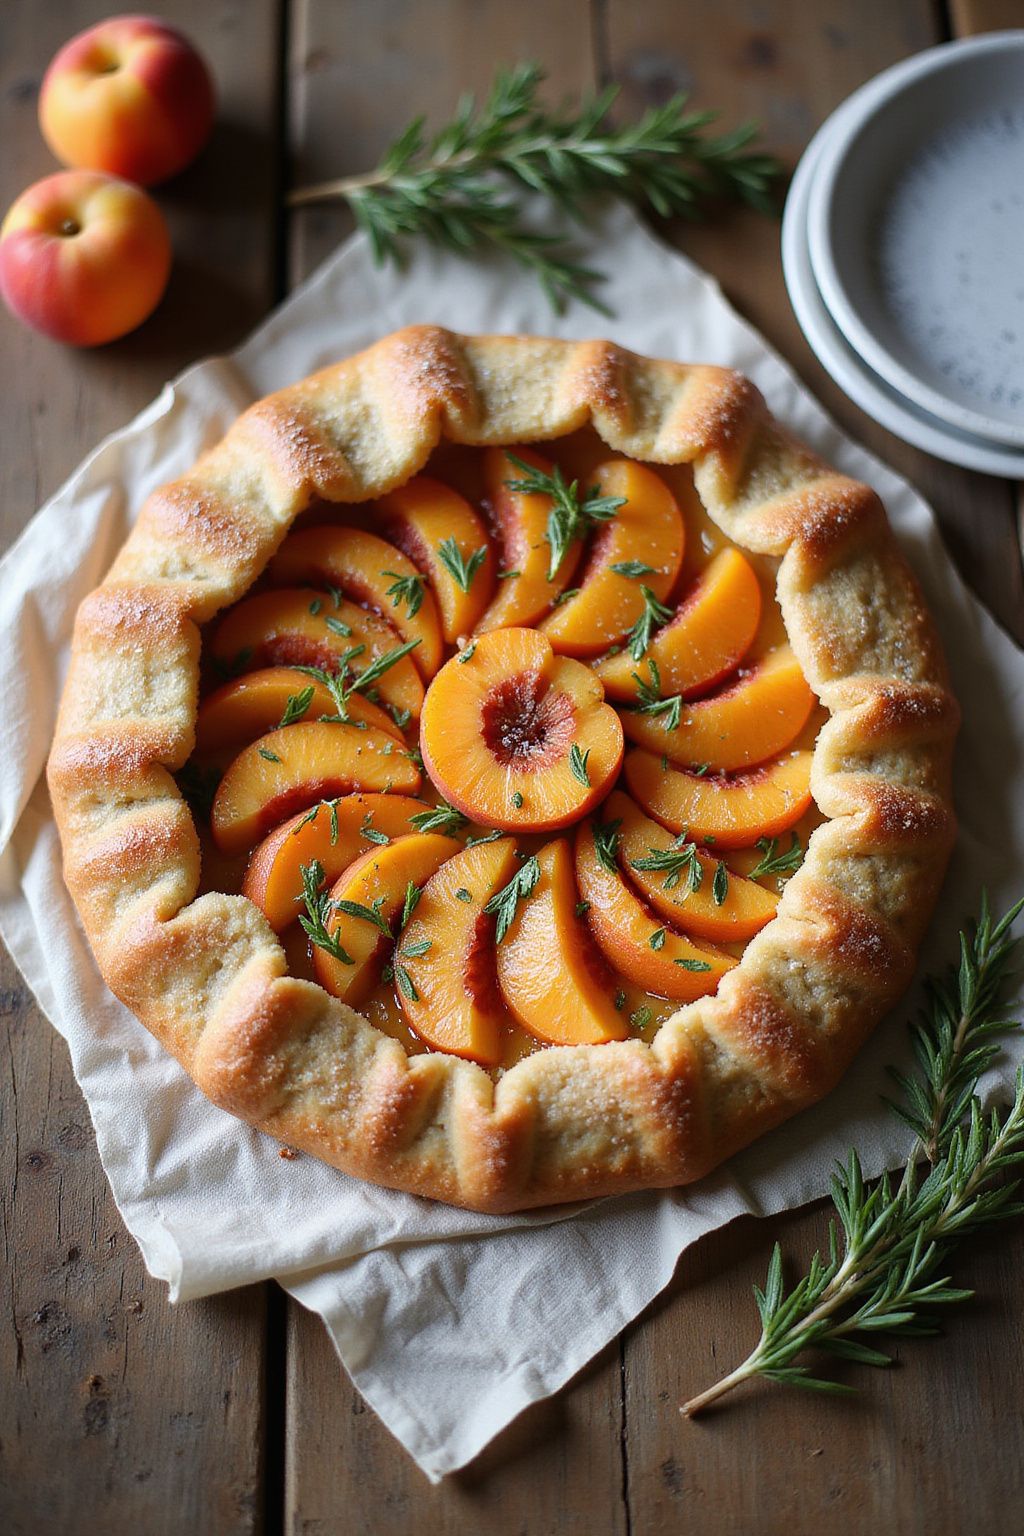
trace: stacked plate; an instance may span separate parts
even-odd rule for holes
[[[889,430],[941,459],[983,472],[1024,479],[1024,31],[997,33],[928,50],[879,75],[851,96],[819,130],[799,164],[787,200],[783,228],[783,261],[787,287],[800,325],[819,359],[852,400]]]

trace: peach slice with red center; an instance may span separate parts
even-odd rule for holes
[[[603,807],[604,822],[618,822],[617,854],[627,875],[640,892],[645,902],[664,919],[688,932],[720,943],[749,940],[776,915],[778,895],[728,868],[712,854],[676,836],[645,815],[629,796],[616,791]],[[654,863],[660,863],[662,868],[638,867]]]
[[[317,945],[312,951],[317,979],[328,992],[354,1007],[361,1005],[377,983],[398,921],[405,907],[409,887],[423,885],[452,854],[455,846],[450,839],[436,833],[413,833],[363,854],[343,873],[330,890],[325,925],[328,935],[339,943],[346,957],[345,961]]]
[[[622,729],[614,710],[605,704],[602,685],[589,668],[571,659],[556,657],[547,638],[535,630],[516,628],[484,634],[444,666],[429,686],[421,723],[421,748],[426,771],[442,795],[473,821],[504,830],[543,830],[564,827],[579,819],[604,796],[619,770],[623,749]]]
[[[682,765],[704,765],[713,770],[732,771],[753,766],[777,755],[797,738],[810,716],[815,700],[790,646],[783,646],[769,654],[722,691],[680,708],[678,724],[665,729],[672,717],[622,709],[622,723],[627,738]]]
[[[644,587],[660,601],[671,591],[681,567],[685,537],[683,520],[675,499],[665,482],[652,470],[632,460],[616,459],[598,466],[588,479],[588,488],[599,488],[602,495],[625,500],[611,519],[599,527],[577,593],[561,603],[540,624],[557,652],[579,657],[596,657],[607,650],[627,633],[645,611]]]
[[[625,978],[648,991],[683,1002],[714,992],[725,972],[737,964],[736,958],[714,947],[699,945],[667,928],[649,912],[613,864],[611,868],[601,859],[590,822],[582,824],[577,831],[575,853],[576,876],[580,896],[588,903],[586,921],[607,961]]]
[[[759,838],[774,836],[794,826],[812,803],[810,787],[812,751],[795,751],[762,766],[738,774],[699,774],[676,768],[663,768],[660,756],[638,748],[626,755],[624,773],[631,794],[652,817],[678,833],[685,831],[697,842],[714,842],[719,849],[751,846]]]
[[[216,627],[209,649],[214,661],[241,670],[270,665],[311,665],[334,671],[347,656],[353,677],[363,672],[372,662],[402,646],[396,631],[380,617],[343,599],[336,602],[329,594],[298,588],[283,588],[248,597],[236,605]],[[397,712],[408,710],[413,718],[419,717],[425,692],[418,672],[407,653],[382,675],[376,687],[380,697]]]
[[[457,491],[428,476],[418,476],[379,499],[377,509],[387,535],[403,551],[415,567],[427,576],[438,605],[444,640],[452,645],[471,633],[494,592],[496,564],[488,532],[482,519]],[[482,549],[484,558],[474,560]]]
[[[441,664],[443,653],[441,623],[435,598],[426,585],[426,578],[401,550],[372,533],[355,527],[315,526],[290,534],[270,564],[269,573],[272,583],[286,587],[333,586],[383,615],[404,641],[420,641],[410,656],[426,680],[433,676]]]
[[[414,1032],[431,1047],[490,1066],[498,1065],[502,1055],[499,1024],[502,1006],[496,983],[493,918],[483,910],[516,872],[515,842],[509,837],[498,841],[481,843],[454,853],[426,882],[395,954],[397,989],[403,1013]]]
[[[253,850],[243,881],[242,892],[260,908],[276,932],[284,931],[300,916],[303,891],[302,866],[318,860],[328,882],[334,882],[361,854],[394,838],[417,831],[412,818],[430,810],[423,802],[406,796],[373,793],[352,795],[318,803],[309,811],[301,812],[279,826]]]
[[[414,794],[420,787],[421,775],[409,756],[390,735],[370,727],[363,729],[340,723],[300,722],[266,734],[244,749],[230,764],[220,783],[213,802],[211,825],[215,843],[225,853],[247,852],[277,824],[318,801],[355,791],[375,791]]]
[[[555,1045],[597,1044],[626,1038],[628,1030],[612,999],[613,990],[591,937],[575,913],[578,898],[570,846],[566,839],[557,839],[543,847],[529,866],[524,864],[513,878],[530,889],[514,901],[515,913],[504,937],[499,937],[496,948],[498,981],[505,1001],[522,1026],[542,1042]]]
[[[499,628],[532,625],[543,616],[570,583],[582,550],[582,539],[571,541],[554,575],[550,575],[551,547],[547,540],[548,521],[553,501],[548,495],[517,492],[507,482],[524,479],[524,470],[510,460],[509,453],[543,474],[552,474],[553,464],[530,448],[487,448],[483,459],[488,505],[502,544],[504,570],[494,599],[475,627],[481,633]]]
[[[280,726],[289,708],[296,709],[309,692],[309,703],[297,720],[316,721],[323,715],[335,715],[337,707],[330,691],[325,685],[299,670],[285,667],[271,667],[246,674],[223,685],[208,696],[199,709],[196,728],[196,753],[207,756],[238,747]],[[361,695],[353,693],[346,702],[351,723],[371,725],[401,741],[401,734],[390,715]]]
[[[760,621],[762,601],[760,582],[750,562],[737,550],[728,546],[716,555],[685,594],[672,619],[653,638],[643,658],[655,661],[663,696],[688,695],[714,687],[738,665],[755,638]],[[635,671],[646,679],[647,667],[634,661],[627,650],[601,661],[596,668],[610,698],[632,701],[636,694]]]

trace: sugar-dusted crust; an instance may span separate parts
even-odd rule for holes
[[[751,384],[728,370],[645,360],[609,343],[460,335],[415,326],[252,406],[184,478],[153,493],[104,584],[82,604],[48,773],[71,890],[104,978],[219,1106],[358,1177],[469,1207],[499,1211],[692,1180],[835,1085],[867,1034],[907,985],[954,838],[949,762],[958,718],[935,631],[875,494],[832,471],[780,429]],[[802,870],[787,884],[776,919],[752,941],[715,996],[684,1006],[646,1043],[543,1049],[494,1082],[480,1067],[444,1054],[414,1056],[314,984],[288,976],[283,950],[259,910],[241,895],[196,895],[200,872],[196,829],[172,777],[193,750],[201,623],[244,594],[313,496],[346,503],[375,497],[418,472],[441,437],[469,444],[507,444],[562,436],[590,422],[612,449],[656,464],[692,463],[698,491],[711,516],[739,547],[781,558],[777,589],[789,635],[809,682],[831,714],[816,744],[811,789],[828,821],[814,832]]]

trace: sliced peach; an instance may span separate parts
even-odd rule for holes
[[[623,730],[629,739],[682,765],[705,765],[710,769],[729,771],[753,766],[779,754],[797,738],[814,707],[814,696],[789,645],[771,652],[722,691],[682,707],[678,726],[665,730],[666,715],[655,716],[626,709],[622,711]]]
[[[434,595],[427,587],[425,577],[400,549],[371,533],[354,527],[314,526],[290,534],[269,566],[269,576],[275,584],[288,587],[331,585],[385,616],[404,641],[419,640],[411,656],[425,680],[433,676],[442,662],[443,646],[440,617]]]
[[[319,666],[333,671],[346,656],[354,676],[362,672],[372,661],[402,645],[399,636],[386,621],[356,605],[310,589],[288,588],[261,593],[239,602],[216,627],[209,648],[215,662],[245,670],[270,664]],[[418,719],[423,701],[423,683],[409,656],[403,656],[385,673],[375,687],[381,698],[397,711],[407,710]]]
[[[356,794],[318,803],[309,811],[299,813],[278,827],[253,850],[243,881],[242,892],[260,908],[276,932],[286,929],[300,915],[303,890],[302,866],[318,860],[329,883],[337,879],[359,856],[384,841],[416,831],[411,818],[429,808],[421,801],[400,795],[380,794]]]
[[[656,855],[680,853],[678,838],[645,815],[629,796],[616,791],[602,807],[605,821],[619,821],[618,857],[629,879],[639,890],[645,902],[664,918],[690,933],[719,942],[746,941],[774,918],[779,898],[774,893],[734,872],[731,867],[720,876],[718,857],[700,848],[688,856],[699,866],[699,882],[694,890],[689,863],[657,870],[636,868]]]
[[[545,1043],[562,1045],[593,1044],[625,1038],[628,1032],[624,1020],[614,1006],[611,988],[589,934],[575,913],[578,897],[569,842],[557,838],[536,855],[538,875],[531,894],[520,898],[510,928],[497,945],[497,969],[500,988],[508,1006],[525,1029]]]
[[[735,774],[699,774],[676,768],[662,768],[662,757],[638,748],[625,756],[625,779],[634,797],[651,816],[678,833],[685,830],[695,841],[712,842],[724,850],[752,845],[759,837],[776,835],[794,826],[811,804],[810,779],[812,752],[796,750],[763,766]]]
[[[711,561],[684,596],[673,618],[655,635],[644,656],[656,662],[663,696],[688,695],[713,687],[738,665],[755,638],[760,620],[762,599],[760,583],[750,562],[735,548],[725,547]],[[610,698],[630,700],[636,695],[635,671],[648,681],[645,665],[639,667],[626,650],[599,663],[596,668]]]
[[[360,729],[350,724],[301,722],[269,733],[245,748],[233,761],[222,778],[214,799],[210,824],[219,849],[230,854],[247,851],[281,821],[321,800],[356,791],[393,791],[406,794],[416,793],[421,783],[419,770],[391,736],[371,727]]]
[[[496,983],[493,918],[484,912],[485,905],[510,881],[517,867],[514,840],[508,838],[480,844],[455,853],[428,880],[396,950],[395,964],[404,967],[405,976],[396,970],[396,988],[406,1020],[421,1039],[434,1048],[493,1067],[502,1059],[499,1023],[502,1007]]]
[[[543,473],[552,474],[553,464],[529,448],[487,448],[484,455],[484,472],[488,504],[502,544],[503,572],[496,595],[476,627],[479,633],[505,627],[532,625],[545,614],[571,581],[583,547],[581,538],[571,543],[553,577],[550,573],[551,547],[547,540],[548,519],[552,506],[551,497],[511,491],[507,482],[523,479],[524,471],[510,460],[509,453]]]
[[[624,498],[624,505],[598,530],[576,594],[560,604],[540,625],[558,653],[582,657],[595,657],[623,638],[644,612],[644,586],[660,601],[671,591],[681,566],[685,537],[682,517],[672,492],[654,471],[634,461],[622,459],[601,464],[588,479],[588,487],[599,487],[603,495]]]
[[[217,689],[207,697],[199,709],[196,730],[196,753],[209,755],[242,745],[280,725],[291,700],[312,689],[309,706],[299,718],[310,722],[336,713],[336,705],[329,690],[322,684],[299,670],[285,667],[272,667],[245,674]],[[353,693],[346,703],[352,723],[365,722],[401,741],[401,734],[391,716],[361,695]]]
[[[372,848],[348,867],[330,890],[331,907],[326,923],[327,933],[339,942],[348,959],[343,961],[319,946],[314,946],[313,957],[317,979],[325,989],[351,1006],[359,1006],[377,983],[387,954],[392,945],[392,935],[403,910],[410,884],[419,887],[452,855],[455,844],[444,836],[431,833],[415,833],[399,838],[385,846]],[[344,902],[362,909],[363,916],[336,906]]]
[[[609,870],[598,857],[590,822],[578,827],[575,849],[576,877],[580,896],[589,904],[585,919],[606,959],[621,975],[648,991],[683,1002],[714,992],[725,972],[737,964],[736,958],[712,946],[701,946],[663,926],[660,918],[654,918],[617,871]]]
[[[537,631],[517,628],[484,634],[443,667],[429,686],[422,719],[421,748],[426,770],[441,794],[473,821],[507,830],[547,830],[575,822],[603,797],[618,771],[623,749],[621,726],[614,711],[604,703],[602,686],[590,669],[572,659],[555,657],[548,639]]]
[[[428,578],[437,601],[445,641],[452,645],[471,633],[494,592],[496,564],[485,523],[465,499],[454,490],[429,476],[419,476],[381,498],[377,505],[383,527],[388,536]],[[482,548],[486,553],[469,582],[460,581],[440,552],[443,546],[450,550],[452,545],[466,568]]]

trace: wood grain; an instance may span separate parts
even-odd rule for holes
[[[266,1304],[264,1287],[172,1310],[163,1285],[150,1280],[114,1206],[65,1046],[38,1011],[5,953],[0,963],[4,1056],[0,1078],[2,1240],[5,1260],[7,1320],[0,1339],[0,1529],[12,1536],[47,1533],[230,1536],[261,1529],[263,1521],[263,1369]],[[0,392],[0,541],[6,543],[101,436],[131,418],[178,368],[207,352],[236,343],[268,306],[273,295],[278,17],[274,0],[250,0],[243,11],[229,0],[176,0],[173,18],[200,42],[220,84],[221,116],[213,141],[199,164],[157,194],[169,218],[176,252],[174,279],[159,312],[133,337],[92,353],[75,353],[21,328],[0,311],[5,381],[18,381]],[[29,182],[56,169],[38,133],[35,104],[42,71],[56,49],[73,32],[110,13],[106,0],[45,6],[24,0],[4,7],[0,27],[0,199],[5,207]]]

